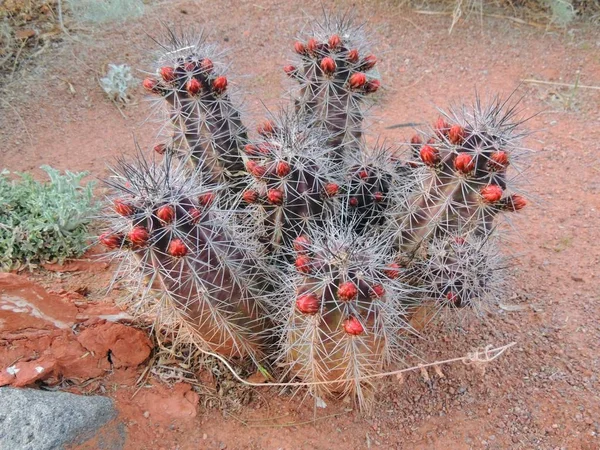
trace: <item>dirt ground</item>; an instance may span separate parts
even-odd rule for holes
[[[516,260],[504,306],[484,321],[451,331],[443,327],[429,331],[428,338],[414,343],[427,362],[459,356],[480,347],[517,342],[506,354],[482,369],[462,364],[442,366],[443,377],[430,370],[428,382],[420,372],[381,381],[373,414],[362,416],[348,403],[332,401],[314,413],[311,402],[257,388],[249,405],[232,409],[210,408],[201,397],[198,415],[156,417],[131,399],[136,387],[113,379],[102,389],[117,400],[127,431],[126,449],[361,449],[365,448],[434,449],[490,448],[600,449],[600,273],[600,157],[600,90],[582,86],[600,86],[600,33],[590,25],[578,24],[567,30],[548,30],[490,17],[475,18],[459,23],[449,35],[450,17],[416,14],[383,1],[331,2],[341,9],[349,8],[369,21],[385,92],[371,113],[369,134],[400,143],[410,138],[410,129],[393,125],[428,122],[436,118],[435,105],[443,107],[462,99],[469,102],[478,92],[508,94],[516,89],[526,115],[535,115],[526,126],[537,131],[526,143],[534,152],[527,190],[533,203],[512,222],[515,228],[505,248]],[[148,68],[160,21],[205,28],[216,42],[223,43],[233,64],[230,80],[243,90],[249,125],[263,117],[263,106],[276,107],[287,82],[281,68],[287,61],[304,12],[319,15],[320,2],[307,0],[301,3],[266,0],[243,2],[228,0],[216,2],[184,1],[162,2],[149,7],[144,17],[127,23],[80,30],[26,62],[0,93],[0,166],[17,171],[35,171],[41,164],[105,176],[107,163],[119,155],[134,153],[134,136],[143,147],[151,144],[156,125],[145,121],[149,108],[141,89],[121,112],[104,95],[97,82],[109,63],[125,63],[140,69]],[[101,292],[109,274],[98,277],[73,273],[56,279],[56,284],[85,283],[91,292]],[[168,399],[171,391],[159,386],[154,397],[146,395],[147,404]],[[533,84],[523,79],[583,85],[575,89],[553,84]],[[173,397],[183,398],[185,393],[173,392]],[[97,441],[84,448],[101,447]]]

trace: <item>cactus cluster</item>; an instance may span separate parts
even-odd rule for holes
[[[463,107],[441,116],[430,129],[422,131],[402,147],[385,143],[369,149],[364,138],[364,119],[369,97],[381,87],[374,57],[365,39],[364,29],[345,17],[326,16],[293,44],[295,64],[283,68],[296,85],[289,91],[294,102],[260,123],[253,137],[242,123],[243,116],[229,92],[230,84],[219,51],[202,36],[192,39],[170,33],[152,73],[142,83],[165,116],[152,157],[138,155],[136,163],[119,162],[108,182],[112,189],[108,213],[109,230],[99,239],[119,260],[118,275],[132,288],[131,309],[154,314],[157,330],[169,329],[178,340],[230,358],[251,358],[285,380],[300,379],[314,396],[352,395],[363,408],[369,404],[369,377],[401,361],[410,347],[411,317],[418,309],[432,305],[435,311],[473,310],[481,313],[501,295],[504,276],[498,246],[498,213],[520,210],[526,205],[513,184],[522,155],[520,123],[513,103],[496,101],[487,106]]]

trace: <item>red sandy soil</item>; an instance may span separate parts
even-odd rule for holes
[[[600,140],[600,91],[583,88],[575,90],[553,85],[522,83],[523,78],[573,84],[579,71],[580,85],[600,85],[600,42],[597,29],[578,24],[569,30],[545,30],[487,17],[459,23],[449,36],[450,17],[427,16],[400,9],[390,1],[334,2],[341,9],[349,7],[368,19],[385,89],[372,115],[370,133],[398,143],[410,138],[410,128],[387,128],[409,122],[423,123],[436,118],[434,105],[444,106],[461,99],[469,101],[479,92],[523,95],[524,115],[538,113],[527,125],[538,132],[526,141],[534,151],[527,189],[534,202],[511,222],[516,228],[505,248],[517,258],[502,310],[482,321],[451,331],[446,328],[432,329],[425,340],[413,343],[426,362],[455,357],[484,346],[518,343],[500,358],[482,369],[460,363],[441,367],[443,377],[430,369],[428,382],[418,370],[400,379],[383,380],[372,415],[361,415],[348,403],[331,401],[314,415],[311,402],[257,388],[250,404],[234,410],[211,408],[183,383],[170,390],[153,379],[138,392],[132,377],[120,377],[119,371],[79,391],[103,393],[115,398],[127,429],[127,449],[297,449],[428,448],[439,449],[484,448],[600,449],[600,327],[599,323],[600,195],[598,147]],[[251,2],[161,2],[138,21],[79,32],[30,61],[5,88],[0,106],[1,166],[15,171],[36,170],[42,163],[69,170],[88,170],[98,178],[107,174],[105,164],[119,154],[134,154],[133,133],[143,147],[151,144],[155,125],[142,122],[149,110],[140,89],[122,115],[103,94],[96,80],[110,62],[148,68],[153,43],[147,35],[156,35],[160,21],[206,27],[214,39],[231,50],[228,57],[234,62],[231,79],[246,92],[249,125],[262,118],[260,99],[273,108],[280,100],[278,87],[286,84],[282,71],[303,15],[297,2],[258,0]],[[109,270],[92,273],[79,271],[36,275],[50,290],[83,291],[90,300],[101,300],[110,276]],[[303,11],[319,14],[319,1],[302,2]]]

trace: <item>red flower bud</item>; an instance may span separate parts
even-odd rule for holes
[[[167,148],[168,147],[164,144],[158,144],[154,146],[154,151],[159,154],[162,155],[164,154]]]
[[[202,212],[197,208],[191,208],[188,212],[190,219],[191,222],[195,224],[199,221],[202,215]]]
[[[181,257],[185,256],[188,252],[188,250],[186,246],[182,240],[180,239],[173,239],[169,244],[167,252],[172,256],[177,257]]]
[[[291,77],[295,76],[296,74],[297,69],[295,66],[291,65],[285,65],[283,69],[286,74],[287,75]]]
[[[349,200],[349,205],[352,207],[357,207],[359,203],[358,199],[355,197],[351,197]]]
[[[336,65],[335,60],[329,57],[326,57],[321,60],[320,66],[322,70],[325,74],[330,75],[334,73],[336,69]]]
[[[439,162],[439,157],[438,150],[428,145],[424,145],[420,151],[420,155],[421,159],[425,164],[429,166],[433,166]]]
[[[489,185],[482,188],[480,192],[484,200],[489,203],[494,203],[500,200],[502,196],[503,192],[502,188],[497,185]]]
[[[267,120],[257,126],[257,131],[260,135],[267,136],[273,134],[275,128],[273,122],[269,120]]]
[[[175,72],[173,67],[165,66],[160,69],[160,74],[162,78],[165,82],[170,82],[174,80],[175,78]]]
[[[200,204],[201,205],[205,207],[206,207],[213,203],[215,196],[214,192],[209,191],[203,194],[199,195],[198,200]]]
[[[383,286],[380,284],[375,284],[377,285],[373,285],[371,289],[372,289],[371,294],[370,293],[371,298],[380,298],[385,294],[385,290]]]
[[[475,165],[474,160],[472,156],[466,153],[461,153],[456,156],[454,162],[454,166],[457,171],[461,173],[466,174],[470,172],[474,169]]]
[[[249,155],[253,156],[257,155],[259,151],[257,146],[252,144],[246,144],[244,148],[244,152]]]
[[[350,63],[357,63],[359,59],[359,54],[357,49],[353,49],[348,52],[347,58]]]
[[[349,84],[353,89],[357,89],[361,88],[366,84],[367,80],[366,76],[364,73],[358,72],[350,76],[349,80]]]
[[[457,245],[462,245],[466,242],[464,238],[460,237],[456,237],[455,236],[454,241]]]
[[[175,216],[175,211],[173,207],[169,205],[162,205],[158,210],[156,214],[160,221],[164,223],[168,223],[172,222]]]
[[[389,264],[384,271],[383,271],[386,276],[392,279],[396,278],[400,275],[400,271],[401,269],[400,265],[396,263]]]
[[[186,62],[184,65],[184,69],[188,72],[194,72],[196,69],[196,64],[193,62]]]
[[[493,153],[492,154],[490,158],[490,165],[492,169],[496,169],[496,170],[507,167],[509,163],[509,161],[507,153],[503,151],[497,151]]]
[[[256,161],[252,160],[249,160],[246,164],[246,168],[249,173],[254,176],[258,178],[260,178],[265,175],[266,169],[264,166],[259,165]]]
[[[250,189],[245,191],[244,192],[242,196],[242,197],[245,202],[249,204],[252,204],[257,202],[259,198],[259,194],[256,190]]]
[[[296,307],[300,312],[304,314],[313,315],[319,312],[320,308],[320,301],[315,293],[307,293],[299,296],[296,300]]]
[[[460,300],[457,294],[451,291],[447,293],[446,296],[447,301],[457,306],[460,304]]]
[[[514,194],[507,198],[507,208],[511,211],[517,211],[523,209],[527,204],[527,200],[523,197],[522,196],[517,194]]]
[[[451,144],[458,145],[463,143],[465,136],[465,130],[459,125],[454,125],[449,129],[448,134],[448,138]]]
[[[280,177],[284,177],[288,175],[291,171],[290,165],[286,162],[285,161],[281,161],[277,163],[276,168],[276,174]]]
[[[369,176],[369,174],[367,170],[363,169],[364,170],[360,170],[357,174],[359,178],[363,179],[367,179]]]
[[[369,55],[364,58],[364,59],[362,63],[362,70],[367,71],[371,69],[376,65],[377,59],[374,55]]]
[[[142,246],[146,244],[149,238],[149,234],[145,227],[141,226],[135,226],[129,231],[128,236],[129,240],[136,246]]]
[[[267,198],[270,203],[275,205],[279,205],[283,204],[284,200],[284,192],[280,189],[269,189],[267,192]]]
[[[383,201],[384,199],[384,195],[382,192],[378,191],[373,194],[373,198],[374,202],[379,203]]]
[[[311,261],[309,257],[305,255],[298,255],[295,261],[295,266],[298,271],[306,274],[310,273],[311,267]]]
[[[336,33],[329,38],[328,42],[330,49],[336,49],[340,47],[342,43],[341,38]]]
[[[294,250],[299,253],[302,253],[307,251],[310,245],[310,241],[308,237],[304,235],[301,235],[294,239],[293,246]]]
[[[306,52],[306,48],[304,44],[298,41],[296,43],[295,41],[294,48],[295,52],[301,55],[304,55]]]
[[[199,93],[202,87],[201,82],[195,78],[191,78],[186,84],[186,89],[189,94],[193,96]]]
[[[380,81],[375,79],[368,82],[367,83],[365,87],[365,92],[368,93],[373,93],[377,91],[379,89],[380,85]]]
[[[345,332],[351,335],[360,335],[364,332],[364,328],[358,319],[352,316],[343,322],[343,327]]]
[[[213,63],[210,59],[206,58],[204,58],[200,63],[201,70],[206,73],[211,73],[214,67]]]
[[[338,194],[339,190],[339,185],[335,183],[327,183],[324,187],[324,191],[326,196],[329,197],[333,197]]]
[[[118,214],[122,216],[129,216],[133,214],[134,210],[133,206],[130,205],[126,203],[119,199],[115,199],[113,203],[114,208],[117,213]]]
[[[337,295],[340,300],[345,301],[350,301],[355,298],[358,294],[358,290],[354,283],[350,282],[345,282],[340,284],[337,291]]]
[[[118,248],[122,245],[123,239],[122,235],[116,234],[109,232],[104,232],[99,238],[99,242],[103,244],[106,247],[110,249],[114,249]]]
[[[450,126],[443,117],[439,117],[435,123],[434,128],[437,134],[441,137],[448,133]]]
[[[153,92],[155,92],[156,89],[158,84],[157,80],[151,78],[147,78],[143,80],[143,87],[147,90]]]
[[[214,91],[220,94],[226,90],[228,83],[227,78],[224,76],[218,76],[213,82],[213,87]]]
[[[314,54],[316,51],[318,47],[318,42],[313,38],[312,38],[308,40],[307,45],[307,49],[309,53]]]

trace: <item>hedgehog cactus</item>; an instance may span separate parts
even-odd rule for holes
[[[267,269],[262,268],[252,237],[228,220],[229,211],[221,211],[215,203],[214,187],[174,165],[169,156],[158,166],[140,157],[136,165],[121,162],[108,182],[114,191],[113,212],[108,218],[111,223],[111,231],[101,237],[101,242],[121,256],[121,275],[135,281],[131,301],[139,307],[154,307],[159,323],[168,322],[176,323],[182,335],[202,348],[225,355],[257,358],[262,352],[266,319],[268,288],[264,276]]]
[[[281,350],[280,359],[292,375],[315,382],[329,381],[329,384],[318,384],[310,386],[312,392],[320,396],[331,393],[356,396],[361,406],[366,406],[364,388],[371,383],[362,377],[379,373],[384,366],[397,362],[404,352],[406,346],[404,340],[410,328],[407,323],[408,303],[412,297],[410,288],[404,285],[390,268],[393,264],[392,234],[356,234],[353,227],[338,218],[330,221],[321,229],[314,228],[294,241],[295,262],[289,264],[287,282],[273,321],[280,324],[278,331]]]
[[[155,149],[163,161],[151,164],[141,156],[136,164],[121,163],[109,183],[114,192],[109,209],[110,230],[99,239],[122,261],[118,274],[133,287],[132,310],[150,312],[158,319],[155,329],[172,331],[179,340],[228,357],[250,357],[263,364],[285,369],[281,379],[300,378],[316,397],[330,394],[354,396],[362,407],[368,406],[370,377],[388,365],[401,363],[407,348],[411,316],[434,301],[434,310],[453,311],[459,307],[480,312],[500,295],[503,279],[497,247],[497,213],[521,210],[527,202],[516,192],[509,168],[518,168],[522,153],[515,107],[497,100],[487,109],[477,101],[473,109],[462,108],[439,119],[431,129],[413,137],[409,145],[414,156],[403,162],[397,149],[384,144],[368,151],[362,132],[367,97],[381,86],[373,69],[377,61],[368,49],[362,28],[345,18],[326,17],[294,44],[297,63],[284,71],[300,84],[292,109],[283,109],[259,125],[256,136],[250,138],[232,96],[219,51],[201,38],[185,39],[171,33],[153,72],[142,84],[168,116]]]

